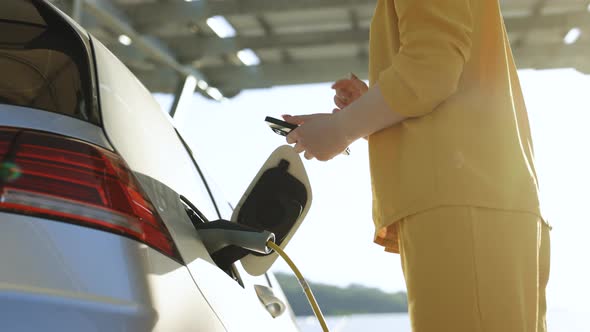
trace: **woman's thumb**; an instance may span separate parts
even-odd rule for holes
[[[282,115],[283,118],[286,122],[299,125],[303,124],[305,122],[306,116],[295,116],[289,115],[285,114],[287,115]]]

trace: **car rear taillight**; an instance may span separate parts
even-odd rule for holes
[[[103,148],[81,141],[47,133],[5,127],[0,129],[0,210],[49,218],[112,232],[138,240],[181,262],[180,255],[165,225],[123,160],[115,154]]]

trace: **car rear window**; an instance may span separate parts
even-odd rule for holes
[[[93,88],[89,54],[87,47],[82,38],[52,7],[42,1],[30,0],[0,0],[0,74],[0,103],[33,108],[70,116],[99,125],[99,118],[92,91]]]

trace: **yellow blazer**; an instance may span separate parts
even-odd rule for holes
[[[409,215],[441,206],[470,206],[528,212],[541,216],[529,123],[514,60],[497,0],[378,0],[370,31],[369,80],[371,85],[378,84],[390,108],[410,118],[400,123],[369,136],[369,150],[373,197],[373,217],[376,228],[376,242],[384,244],[388,226]]]

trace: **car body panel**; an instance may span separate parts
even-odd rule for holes
[[[4,329],[12,331],[161,331],[226,331],[203,296],[194,286],[187,268],[143,244],[120,236],[80,226],[39,218],[0,212],[0,242],[5,250],[0,250],[0,260],[5,267],[0,274],[0,320]]]
[[[4,104],[0,104],[0,125],[5,126],[27,128],[63,135],[82,140],[102,147],[109,150],[113,150],[101,127],[75,118],[45,111],[24,107]]]
[[[261,303],[254,291],[253,283],[260,282],[250,278],[242,278],[243,286],[230,277],[210,261],[210,257],[187,218],[177,195],[183,195],[211,220],[218,219],[218,215],[199,174],[188,152],[181,144],[168,113],[163,112],[148,90],[143,87],[126,67],[115,57],[99,41],[93,40],[97,64],[103,124],[106,134],[114,148],[124,159],[132,170],[138,174],[138,178],[160,212],[174,239],[196,284],[229,331],[260,331],[271,330],[292,331],[297,330],[294,321],[288,316],[273,319]]]
[[[106,148],[122,157],[161,216],[182,256],[184,265],[137,241],[115,234],[59,221],[0,211],[0,262],[6,267],[0,271],[0,318],[11,331],[57,330],[62,331],[250,331],[298,331],[295,321],[289,311],[273,319],[254,291],[254,285],[270,286],[283,301],[288,303],[278,284],[272,285],[266,275],[250,276],[238,261],[235,265],[236,280],[216,266],[199,237],[180,200],[180,195],[184,196],[210,220],[231,217],[226,206],[218,211],[214,202],[223,202],[224,198],[210,191],[201,172],[175,130],[173,121],[132,73],[101,43],[50,4],[45,3],[72,25],[90,52],[93,101],[100,110],[100,120],[94,124],[73,117],[31,108],[0,104],[0,125],[49,132],[77,139]]]
[[[202,185],[200,175],[174,129],[169,115],[162,111],[159,105],[149,92],[137,79],[102,43],[93,39],[99,82],[101,109],[104,129],[107,137],[115,149],[133,171],[139,173],[147,175],[171,188],[176,192],[188,198],[194,204],[198,204],[200,210],[209,218],[214,219],[218,216],[208,194],[199,189]]]

